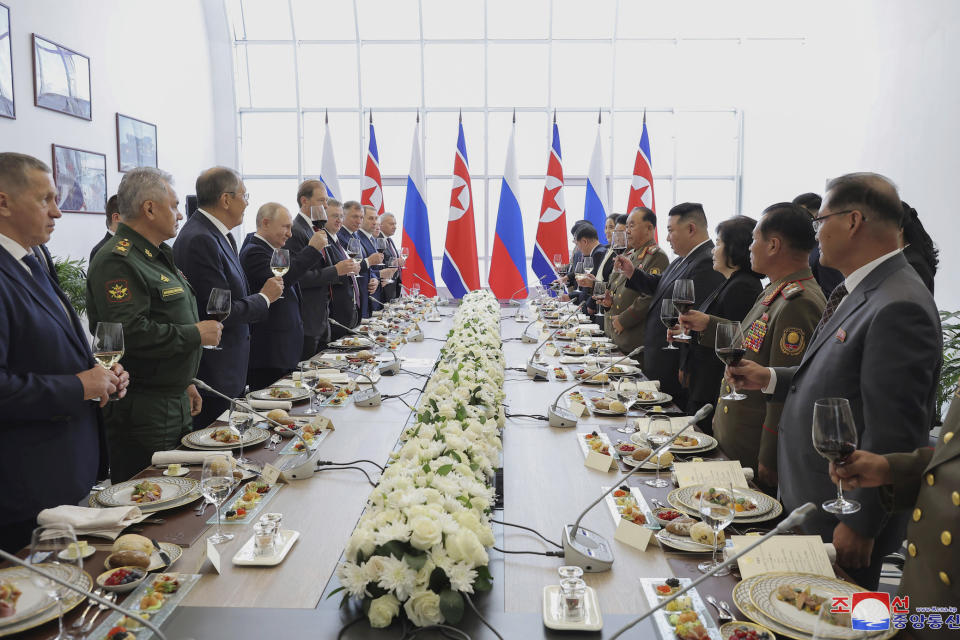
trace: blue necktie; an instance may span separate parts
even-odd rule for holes
[[[40,264],[36,257],[29,253],[23,257],[23,261],[29,266],[35,281],[56,307],[62,312],[69,317],[60,298],[54,288],[49,275]]]

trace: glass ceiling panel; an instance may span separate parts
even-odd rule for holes
[[[394,44],[368,45],[361,46],[361,61],[362,67],[361,78],[364,103],[366,107],[378,108],[385,107],[418,107],[421,103],[420,44]]]
[[[484,37],[483,28],[484,17],[483,12],[483,3],[476,0],[422,0],[424,37],[428,39],[480,38]]]
[[[356,40],[356,32],[353,0],[324,0],[320,3],[316,0],[292,0],[294,18],[297,38],[301,40]]]
[[[283,45],[246,44],[248,64],[250,76],[251,107],[296,107],[296,84],[293,49],[292,43]]]
[[[484,65],[484,49],[482,44],[427,44],[424,48],[424,84],[426,92],[425,99],[427,104],[440,107],[482,107],[484,102],[484,84],[482,80]]]
[[[362,40],[375,39],[388,39],[392,40],[413,39],[419,39],[420,35],[419,22],[419,10],[417,0],[364,0],[358,1],[360,37]]]
[[[553,105],[561,108],[568,107],[610,107],[612,96],[611,86],[612,80],[611,68],[613,48],[611,44],[557,42],[553,44],[552,85]]]
[[[616,9],[616,0],[590,0],[588,5],[581,0],[553,0],[553,38],[612,38],[614,34],[614,29]]]
[[[335,44],[331,45],[303,44],[300,48],[301,105],[306,108],[323,107],[346,107],[359,108],[357,61],[357,44]]]
[[[489,63],[488,76],[488,101],[490,106],[501,107],[532,106],[541,107],[548,104],[548,73],[549,45],[503,44],[496,43],[488,45],[488,59]]]
[[[543,39],[549,37],[550,7],[550,0],[487,0],[488,38],[535,39]]]
[[[283,39],[288,40],[292,38],[291,21],[287,3],[274,0],[241,0],[244,24],[246,31],[246,38],[250,40],[261,39]]]

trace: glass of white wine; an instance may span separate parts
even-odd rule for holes
[[[208,538],[211,543],[218,544],[234,539],[234,535],[230,533],[223,533],[221,527],[221,507],[229,495],[234,485],[233,468],[232,462],[229,456],[221,453],[205,456],[201,477],[201,494],[217,508],[217,532]]]
[[[732,485],[728,483],[721,484],[703,485],[700,489],[699,511],[704,522],[711,526],[714,535],[712,560],[699,563],[698,568],[702,573],[708,573],[720,564],[717,558],[719,543],[719,533],[733,521],[735,514],[735,503],[736,497]],[[716,577],[728,575],[730,571],[729,566],[712,574]]]
[[[106,370],[110,370],[122,357],[124,353],[124,341],[122,324],[117,322],[98,322],[95,329],[93,340],[93,355],[96,362]],[[119,399],[118,391],[109,395],[109,401],[115,401]]]
[[[288,249],[280,248],[274,248],[270,265],[271,270],[276,277],[282,277],[289,271],[290,265],[290,253]],[[284,299],[283,294],[278,299]]]
[[[30,554],[27,559],[28,563],[41,571],[45,570],[61,578],[65,577],[59,568],[70,565],[81,571],[83,562],[81,554],[70,553],[71,543],[73,549],[77,549],[75,533],[71,525],[64,523],[39,526],[33,531],[30,548]],[[73,637],[71,633],[65,632],[63,624],[63,599],[71,594],[71,590],[37,573],[30,572],[31,582],[55,602],[57,607],[59,624],[59,634],[52,640],[67,640]]]

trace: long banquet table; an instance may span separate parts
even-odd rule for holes
[[[328,470],[282,488],[267,508],[284,514],[284,526],[303,534],[283,563],[274,568],[234,567],[229,560],[252,533],[252,525],[223,525],[237,537],[218,547],[223,561],[218,575],[205,555],[206,527],[201,535],[185,536],[177,529],[177,520],[197,530],[192,506],[179,509],[184,515],[161,511],[168,523],[146,526],[141,533],[149,537],[180,537],[179,543],[188,545],[172,570],[204,575],[164,626],[168,638],[262,638],[278,633],[287,638],[336,638],[340,628],[360,615],[356,605],[339,606],[341,596],[325,597],[337,584],[334,572],[371,489],[364,475],[351,470]],[[653,541],[644,553],[614,541],[614,521],[602,502],[583,518],[583,525],[605,536],[612,543],[616,560],[611,571],[584,575],[585,581],[597,591],[604,619],[603,632],[578,634],[553,632],[542,626],[541,595],[544,586],[557,583],[561,558],[530,555],[508,555],[490,550],[494,591],[474,597],[478,607],[505,638],[607,637],[647,608],[636,579],[643,577],[695,577],[701,555],[664,552]],[[583,417],[576,429],[554,429],[539,420],[523,417],[508,418],[503,434],[504,509],[495,513],[496,519],[531,527],[558,541],[561,529],[618,476],[585,468],[575,432],[621,426],[623,418]],[[384,464],[412,413],[399,399],[386,399],[379,408],[362,408],[352,405],[322,410],[336,428],[320,445],[321,459],[339,462],[366,459]],[[521,370],[536,346],[517,340],[525,324],[513,320],[514,309],[504,309],[502,325],[507,371],[505,404],[508,414],[545,414],[547,406],[570,382],[533,382]],[[383,394],[398,394],[422,388],[426,379],[407,372],[429,375],[451,324],[451,309],[442,307],[442,322],[420,322],[426,340],[407,344],[398,351],[405,372],[382,379],[376,384]],[[553,550],[531,533],[495,526],[498,546],[510,550]],[[397,625],[384,631],[373,630],[364,619],[344,632],[342,638],[399,638]],[[728,600],[736,579],[729,577],[708,580],[700,590]],[[469,611],[458,626],[475,638],[495,637]],[[644,621],[624,636],[631,638],[657,637],[652,625]],[[18,637],[49,638],[56,634],[55,621]],[[247,453],[262,462],[276,456],[259,445]],[[105,553],[100,552],[85,567],[95,576]],[[644,496],[665,499],[666,491],[643,487]],[[419,394],[411,392],[403,397],[414,406]],[[442,637],[423,632],[418,638]]]

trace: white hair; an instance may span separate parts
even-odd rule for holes
[[[149,167],[140,167],[131,170],[124,175],[118,188],[117,197],[119,211],[121,218],[125,221],[133,220],[140,216],[142,205],[147,201],[158,201],[168,196],[168,188],[173,182],[172,175],[157,168]]]

